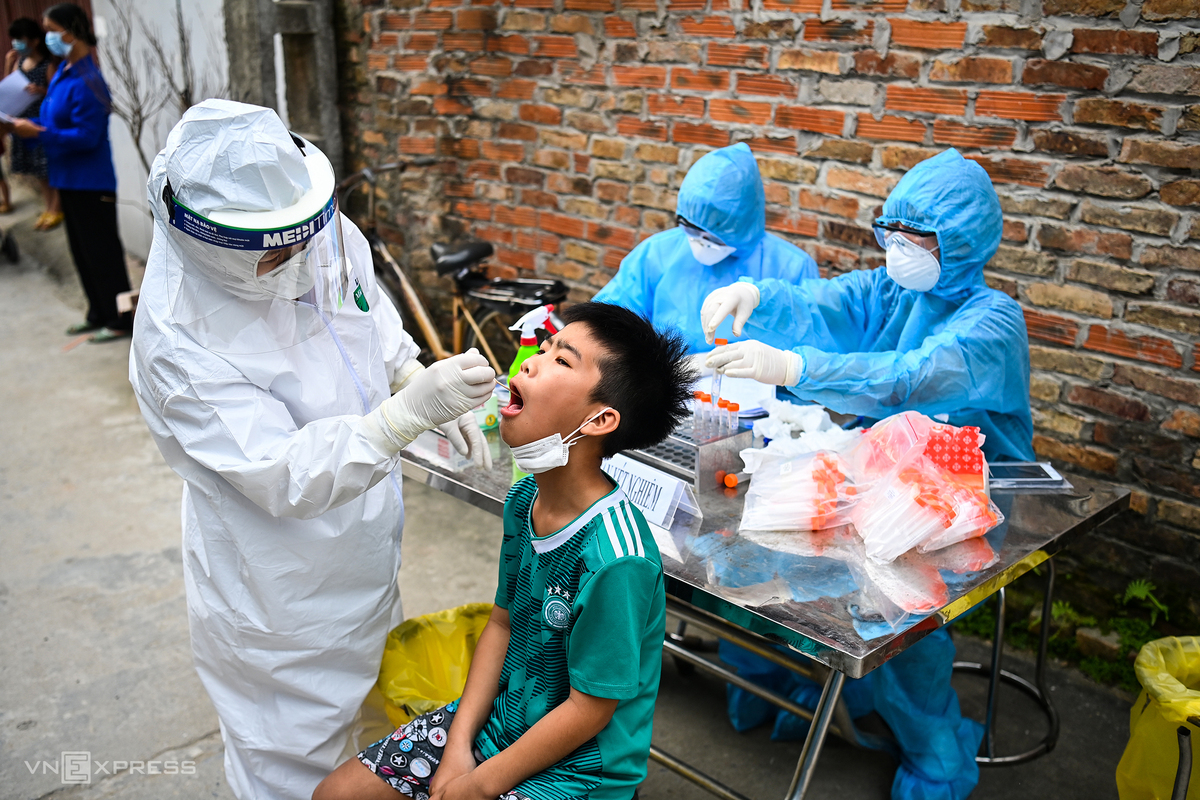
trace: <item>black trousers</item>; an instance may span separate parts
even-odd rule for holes
[[[131,314],[117,314],[116,295],[130,289],[123,248],[118,234],[116,196],[114,192],[74,190],[59,190],[62,212],[71,253],[89,304],[86,321],[93,325],[128,331],[132,326]]]

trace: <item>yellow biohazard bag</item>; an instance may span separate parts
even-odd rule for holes
[[[1115,773],[1120,800],[1167,800],[1171,795],[1179,760],[1177,729],[1185,725],[1191,732],[1194,770],[1186,796],[1187,800],[1200,800],[1200,701],[1200,637],[1170,637],[1150,642],[1143,646],[1135,662],[1135,671],[1143,688],[1130,714],[1130,739]]]
[[[383,656],[377,685],[383,695],[386,714],[394,727],[399,727],[419,715],[435,710],[461,696],[478,639],[486,624],[493,606],[489,603],[474,603],[406,620],[389,633]]]

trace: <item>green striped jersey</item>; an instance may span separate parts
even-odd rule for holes
[[[567,800],[573,798],[628,800],[646,775],[654,706],[659,683],[665,620],[665,593],[660,555],[644,517],[617,486],[566,527],[547,536],[535,537],[530,519],[538,484],[529,476],[512,487],[504,506],[504,532],[496,603],[510,612],[511,635],[500,679],[500,693],[476,743],[486,758],[509,746],[568,697],[571,687],[589,695],[619,700],[611,721],[599,734],[553,766],[514,787],[533,800]]]

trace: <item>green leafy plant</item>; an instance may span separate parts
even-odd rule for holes
[[[1142,579],[1137,579],[1130,582],[1127,586],[1123,597],[1121,601],[1123,605],[1128,605],[1133,601],[1139,602],[1150,615],[1150,626],[1156,625],[1159,612],[1164,618],[1169,620],[1169,610],[1167,606],[1157,599],[1153,593],[1157,587],[1152,582]]]
[[[1052,605],[1052,620],[1061,623],[1065,627],[1093,627],[1098,623],[1095,617],[1078,613],[1068,601],[1054,601]],[[1059,636],[1062,629],[1055,631],[1054,636]]]

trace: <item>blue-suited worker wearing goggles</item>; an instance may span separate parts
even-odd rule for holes
[[[985,285],[983,270],[1000,245],[1002,218],[998,197],[984,169],[950,149],[913,167],[889,195],[875,224],[876,241],[886,250],[886,267],[797,283],[747,278],[708,295],[700,319],[710,343],[721,322],[732,316],[735,336],[745,331],[750,339],[713,350],[705,363],[728,374],[782,386],[802,400],[818,402],[833,410],[876,420],[911,409],[959,426],[978,426],[987,438],[982,450],[990,461],[1033,460],[1028,339],[1022,311],[1013,299]],[[962,715],[950,679],[955,645],[942,627],[858,683],[869,682],[874,709],[889,722],[903,753],[891,794],[895,800],[962,800],[979,781],[975,757],[984,729]],[[731,691],[731,713],[741,696]],[[748,654],[728,654],[742,661]]]
[[[765,230],[765,194],[757,163],[748,145],[741,143],[705,154],[691,167],[680,187],[677,202],[676,226],[642,241],[622,262],[617,275],[592,299],[624,306],[650,319],[656,326],[673,328],[684,334],[692,354],[710,350],[698,320],[703,298],[716,289],[743,277],[759,280],[771,278],[787,284],[819,276],[816,264],[806,252]]]

